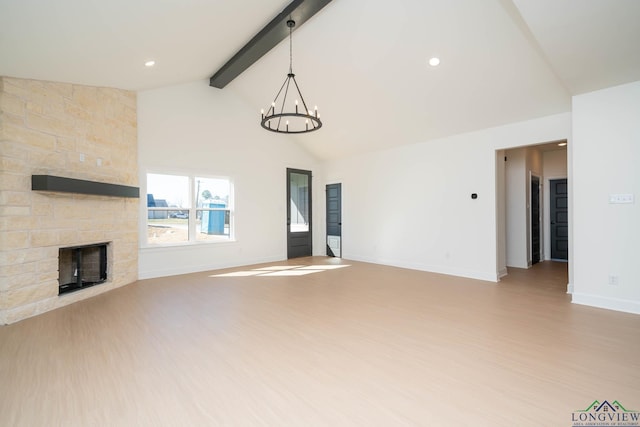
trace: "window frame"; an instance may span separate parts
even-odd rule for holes
[[[203,173],[184,172],[174,171],[169,172],[165,171],[160,172],[153,170],[147,170],[144,176],[144,183],[145,195],[143,200],[144,212],[144,222],[143,247],[148,248],[161,248],[166,247],[200,245],[217,245],[235,242],[235,217],[234,213],[235,209],[234,181],[231,176],[225,175],[215,175]],[[147,197],[149,193],[148,184],[148,175],[161,175],[187,178],[188,192],[189,196],[185,207],[149,207]],[[158,211],[163,212],[187,212],[188,217],[187,219],[188,229],[187,240],[183,241],[160,243],[153,243],[149,242],[148,230],[150,225],[149,220],[149,213]],[[224,180],[228,182],[229,186],[228,204],[225,208],[205,208],[196,206],[200,198],[196,191],[196,183],[198,179],[207,179]],[[228,216],[229,232],[226,239],[215,240],[213,241],[197,239],[198,231],[197,213],[205,211],[223,211],[228,212]]]

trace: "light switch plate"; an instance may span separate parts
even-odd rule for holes
[[[634,203],[634,195],[632,194],[610,194],[609,197],[609,203],[612,204],[629,204]]]

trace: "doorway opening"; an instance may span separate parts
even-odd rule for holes
[[[563,140],[530,146],[517,147],[496,151],[496,183],[497,261],[496,270],[498,278],[508,274],[508,268],[527,269],[542,261],[559,260],[552,255],[552,220],[555,214],[558,218],[568,221],[566,192],[568,191],[566,180],[568,173],[567,144],[559,145]],[[559,200],[560,206],[565,206],[565,211],[558,214],[551,212],[552,202],[552,184],[558,179],[565,183],[565,187],[559,186],[558,190],[565,191],[564,198]],[[568,250],[568,227],[566,223],[556,229],[566,239],[557,246]]]

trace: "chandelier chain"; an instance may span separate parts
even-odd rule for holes
[[[292,54],[292,26],[290,26],[289,29],[290,35],[289,33],[290,49],[290,66],[289,73],[291,74],[293,73],[292,66],[293,57]]]

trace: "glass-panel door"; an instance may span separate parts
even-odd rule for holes
[[[288,258],[294,258],[312,255],[312,234],[311,229],[312,223],[311,184],[312,178],[311,171],[300,170],[296,169],[287,169],[287,254]]]

